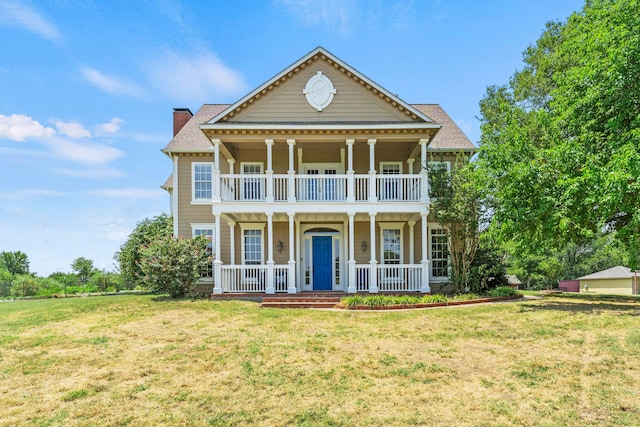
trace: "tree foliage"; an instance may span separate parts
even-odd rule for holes
[[[515,73],[507,85],[490,87],[480,105],[482,128],[480,162],[494,198],[495,225],[505,237],[536,248],[552,246],[559,249],[568,242],[594,236],[603,231],[616,231],[630,254],[637,254],[640,238],[640,15],[640,0],[593,0],[587,2],[581,12],[575,13],[564,23],[549,23],[540,38],[524,52],[524,68]],[[632,269],[638,267],[637,260],[630,259]]]
[[[12,275],[22,275],[29,274],[29,263],[28,256],[24,252],[18,251],[12,252],[6,251],[2,251],[0,254],[0,265],[5,269]]]
[[[81,285],[86,284],[94,273],[98,271],[94,266],[94,264],[92,260],[82,257],[78,257],[72,262],[71,267],[73,272],[78,276],[78,280]]]
[[[166,214],[162,214],[150,219],[146,219],[137,223],[137,226],[129,236],[128,240],[121,246],[119,251],[115,253],[115,258],[118,262],[123,281],[127,284],[144,287],[143,273],[140,266],[141,254],[142,249],[148,246],[157,239],[168,237],[173,235],[173,221],[171,216]]]
[[[202,235],[195,238],[174,238],[170,236],[165,236],[157,239],[141,249],[139,266],[143,274],[145,286],[154,292],[169,293],[172,298],[185,296],[193,291],[193,286],[199,278],[202,270],[211,260],[207,251],[208,239]]]
[[[479,242],[479,230],[481,207],[482,188],[478,180],[474,165],[466,154],[459,154],[451,171],[443,168],[436,168],[429,171],[431,204],[430,215],[447,231],[447,242],[450,259],[450,279],[457,292],[463,292],[469,283],[469,275]]]

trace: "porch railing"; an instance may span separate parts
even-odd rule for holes
[[[420,292],[422,274],[422,266],[413,264],[391,265],[377,265],[376,270],[376,279],[379,292]],[[356,266],[356,288],[358,292],[366,292],[370,290],[371,278],[371,268],[369,264],[360,264]]]
[[[226,293],[248,293],[252,292],[261,293],[265,293],[267,289],[268,279],[268,271],[269,267],[266,265],[221,265],[221,271],[222,291]],[[288,282],[288,265],[274,265],[274,284],[275,292],[287,292]]]
[[[396,175],[378,175],[372,176],[363,174],[353,175],[353,181],[350,185],[349,175],[296,175],[274,174],[270,175],[222,174],[220,178],[220,199],[227,202],[264,201],[270,197],[277,202],[284,202],[289,200],[302,201],[325,202],[346,201],[367,202],[373,197],[379,201],[394,202],[420,201],[426,199],[425,181],[421,175],[412,174]],[[374,192],[370,191],[373,185]]]

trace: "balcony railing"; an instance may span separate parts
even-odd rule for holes
[[[426,176],[413,174],[397,175],[328,175],[293,175],[277,174],[263,175],[221,174],[220,181],[219,192],[220,200],[226,202],[238,202],[269,201],[282,202],[289,201],[310,202],[342,202],[346,201],[363,202],[370,201],[393,202],[415,202],[428,200]]]

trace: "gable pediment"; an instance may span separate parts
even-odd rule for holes
[[[268,125],[272,124],[293,125],[331,124],[368,125],[378,124],[411,125],[435,123],[422,112],[414,108],[372,81],[322,48],[318,48],[307,55],[209,121],[206,125]],[[313,88],[319,89],[314,94]]]

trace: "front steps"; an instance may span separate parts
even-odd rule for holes
[[[340,299],[349,294],[337,293],[316,293],[312,294],[298,294],[276,295],[263,296],[262,300],[261,307],[266,308],[314,308],[323,309],[334,308],[340,301]]]

